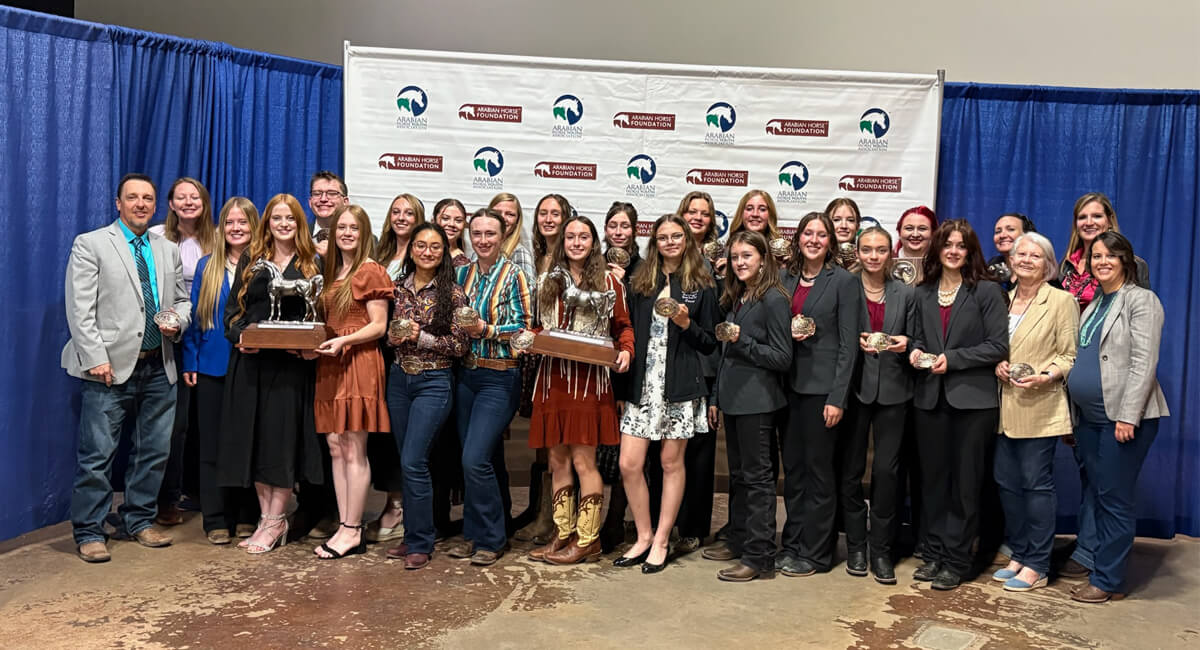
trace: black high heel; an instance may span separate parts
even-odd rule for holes
[[[319,548],[330,554],[327,556],[316,555],[319,559],[328,560],[342,559],[342,558],[353,555],[365,554],[367,550],[364,530],[365,526],[360,523],[359,525],[352,525],[341,522],[340,525],[350,529],[356,529],[360,531],[360,542],[355,546],[341,553],[329,546],[328,543],[322,543]]]
[[[613,566],[623,568],[635,566],[644,563],[650,551],[650,547],[647,547],[647,549],[637,556],[629,557],[621,557],[614,560]]]

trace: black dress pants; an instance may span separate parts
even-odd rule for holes
[[[802,395],[790,393],[789,430],[783,441],[784,494],[787,516],[782,539],[783,552],[792,557],[809,561],[820,571],[828,571],[833,565],[837,531],[835,523],[838,488],[837,483],[836,452],[840,423],[831,428],[825,426],[823,411],[828,395]]]
[[[729,547],[742,555],[741,563],[760,571],[774,571],[775,547],[775,487],[771,479],[771,457],[770,442],[774,413],[724,416],[731,486]]]
[[[198,374],[193,396],[197,421],[194,436],[197,440],[198,482],[198,496],[201,508],[203,529],[206,533],[218,529],[227,529],[232,533],[238,523],[253,524],[258,519],[259,509],[257,500],[250,489],[219,486],[217,480],[218,443],[221,423],[221,410],[224,392],[224,378]]]
[[[972,562],[971,546],[979,530],[980,504],[984,481],[989,475],[986,464],[990,455],[989,448],[995,445],[998,408],[964,410],[950,407],[943,394],[934,410],[916,409],[917,439],[921,465],[923,510],[922,517],[928,528],[923,559],[943,562],[944,566],[962,577],[968,577]]]
[[[862,482],[865,471],[869,436],[873,430],[874,450],[870,496],[870,552],[871,556],[890,557],[897,529],[897,514],[901,451],[908,408],[907,402],[894,405],[863,404],[852,396],[852,405],[847,415],[849,419],[839,443],[839,478],[841,505],[846,535],[847,553],[868,551],[868,512]]]

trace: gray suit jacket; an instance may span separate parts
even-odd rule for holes
[[[994,372],[995,365],[1008,358],[1007,310],[1002,291],[996,282],[979,281],[973,289],[963,284],[951,309],[947,330],[943,335],[936,283],[918,286],[915,290],[918,316],[915,340],[912,347],[935,355],[945,353],[947,361],[947,373],[937,376],[928,370],[919,371],[914,388],[914,407],[922,409],[935,409],[944,386],[946,399],[951,407],[963,410],[995,408],[999,406],[997,379]]]
[[[1156,375],[1164,313],[1160,301],[1152,291],[1126,283],[1117,293],[1103,325],[1099,350],[1102,388],[1106,414],[1110,420],[1129,423],[1139,427],[1141,420],[1169,416],[1169,411]],[[1093,300],[1083,313],[1080,322],[1084,322],[1097,307],[1099,300]]]
[[[100,381],[87,371],[106,362],[112,365],[115,385],[129,380],[137,362],[145,326],[145,316],[141,284],[130,247],[119,226],[114,222],[108,226],[79,235],[74,242],[67,267],[65,291],[66,316],[71,337],[62,351],[61,365],[71,376],[86,380]],[[156,270],[160,308],[172,307],[181,319],[180,333],[187,328],[191,312],[190,297],[185,291],[179,248],[160,235],[148,234]],[[161,361],[169,381],[174,384],[177,378],[172,342],[163,336]]]
[[[788,404],[781,380],[791,366],[792,350],[789,321],[790,317],[789,300],[780,291],[773,289],[767,291],[762,300],[748,302],[739,309],[728,313],[726,319],[741,326],[738,341],[722,344],[722,355],[714,387],[715,405],[723,412],[730,415],[748,415],[774,412]]]
[[[857,278],[841,267],[835,266],[818,274],[801,310],[802,314],[813,319],[816,326],[815,334],[802,341],[793,341],[793,359],[789,380],[791,390],[802,395],[827,395],[826,404],[845,409],[857,359],[859,310],[863,309],[861,285]],[[790,296],[794,295],[800,278],[784,270],[781,274],[781,283]]]
[[[877,355],[864,353],[859,347],[861,361],[854,384],[858,400],[865,404],[896,405],[912,399],[913,389],[913,371],[906,354],[884,351]],[[886,278],[884,295],[885,311],[882,331],[890,335],[902,335],[910,338],[910,351],[916,326],[917,312],[913,288],[901,282]],[[860,313],[859,332],[871,332],[870,318],[866,306],[866,298],[864,291]]]

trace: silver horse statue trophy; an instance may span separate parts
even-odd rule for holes
[[[272,263],[265,259],[260,259],[251,267],[252,273],[256,273],[260,270],[266,269],[270,275],[268,290],[271,302],[271,312],[268,321],[278,321],[280,314],[280,301],[282,297],[291,295],[301,297],[306,301],[306,311],[302,321],[316,321],[317,311],[316,302],[323,289],[323,276],[319,274],[307,279],[285,279],[281,271]]]

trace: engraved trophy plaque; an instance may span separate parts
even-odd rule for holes
[[[771,252],[776,258],[783,259],[790,257],[793,251],[790,241],[783,237],[777,237],[770,240],[768,245]]]
[[[729,342],[735,339],[740,332],[740,326],[732,322],[726,321],[718,323],[715,327],[715,336],[719,342]]]
[[[892,278],[910,286],[915,283],[917,275],[916,267],[912,261],[905,259],[895,259],[890,274]]]
[[[630,255],[626,249],[616,246],[610,246],[604,255],[607,262],[615,265],[621,268],[627,268],[631,260]]]
[[[917,357],[916,367],[922,369],[930,369],[934,364],[938,356],[931,353],[922,353]]]
[[[668,319],[673,318],[680,310],[680,304],[672,298],[668,297],[664,297],[656,300],[653,307],[656,314]]]
[[[873,349],[877,352],[881,352],[886,351],[888,347],[892,344],[892,340],[890,336],[883,332],[873,332],[867,336],[867,346]]]
[[[1019,381],[1035,375],[1035,370],[1030,364],[1024,363],[1015,363],[1010,365],[1009,372],[1010,378],[1014,381]]]
[[[808,337],[812,336],[816,331],[815,321],[810,317],[800,314],[796,314],[791,320],[791,332],[793,336]]]

